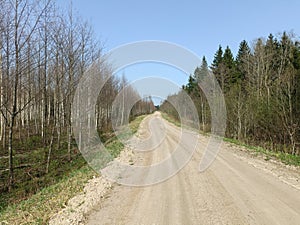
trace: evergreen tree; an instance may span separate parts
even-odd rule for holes
[[[210,67],[210,68],[215,76],[218,77],[219,77],[220,73],[221,73],[220,68],[220,66],[222,62],[223,55],[223,51],[221,45],[219,45],[219,47],[216,53],[215,53],[213,62],[211,66]]]
[[[276,71],[279,65],[278,54],[279,54],[278,49],[279,51],[279,44],[276,38],[271,34],[268,37],[267,42],[266,40],[265,50],[266,66],[266,73],[268,73],[269,79],[272,82],[276,80],[277,78]]]
[[[201,82],[204,78],[204,77],[208,76],[209,73],[208,66],[205,56],[202,59],[202,63],[199,69],[198,67],[195,71],[195,77],[197,82]]]
[[[229,47],[230,46],[227,46],[224,52],[224,54],[222,60],[222,61],[229,70],[230,70],[234,69],[235,65],[234,58],[232,53]]]
[[[278,45],[278,56],[277,56],[279,61],[277,62],[279,63],[278,68],[278,75],[279,77],[285,74],[285,69],[288,67],[292,60],[293,56],[293,48],[294,44],[286,32],[283,32],[281,39]]]
[[[187,91],[188,94],[190,94],[195,90],[196,82],[194,77],[192,76],[194,75],[190,75],[188,81],[187,85],[185,85],[183,89]]]
[[[246,75],[246,73],[250,73],[249,72],[250,56],[251,52],[248,44],[247,41],[243,40],[240,44],[236,59],[237,73],[237,78],[242,81],[245,79]]]
[[[222,47],[220,44],[219,47],[214,56],[213,62],[210,68],[212,71],[214,75],[222,89],[222,90],[224,89],[223,80],[223,75],[224,67],[222,62],[223,58],[223,52]]]
[[[266,42],[266,53],[271,54],[273,57],[274,52],[278,50],[278,42],[276,38],[274,38],[274,37],[271,33],[268,37],[267,41]]]
[[[237,78],[237,74],[235,61],[232,53],[229,47],[230,46],[227,46],[224,52],[222,60],[222,63],[224,67],[223,74],[221,74],[223,78],[222,79],[222,87],[224,92],[226,93],[235,82],[236,84]]]
[[[215,72],[214,69],[218,68],[218,67],[222,61],[223,56],[223,52],[222,47],[220,44],[219,47],[216,53],[215,53],[213,62],[211,66],[212,71]]]

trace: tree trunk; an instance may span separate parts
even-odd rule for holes
[[[14,183],[14,179],[13,156],[13,145],[12,147],[13,139],[13,127],[15,118],[13,114],[11,117],[11,119],[9,129],[8,145],[9,163],[9,184],[8,182],[9,191],[11,191],[11,187],[12,189]]]
[[[72,135],[72,131],[71,124],[69,124],[68,127],[68,161],[71,161],[71,149]]]
[[[53,125],[51,133],[51,138],[49,147],[48,152],[47,160],[46,169],[46,173],[50,172],[49,171],[50,162],[51,156],[53,145],[54,134],[54,130],[55,126]]]

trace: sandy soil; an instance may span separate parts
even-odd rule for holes
[[[254,156],[243,148],[224,142],[217,158],[209,169],[201,173],[198,170],[201,158],[209,139],[207,136],[199,136],[199,146],[191,161],[176,175],[164,182],[146,187],[129,187],[113,184],[100,177],[90,181],[84,195],[71,200],[67,208],[54,217],[50,224],[150,224],[248,224],[299,224],[300,218],[300,168],[285,165],[272,159],[267,161],[261,156]],[[135,144],[130,142],[118,160],[139,165],[148,165],[162,160],[173,152],[180,138],[180,129],[169,123],[156,114],[148,117],[141,125],[138,135],[149,140],[149,145],[158,140],[160,142],[155,151],[144,153],[133,153],[129,147]],[[166,131],[166,135],[161,141],[161,135],[155,138],[151,138],[151,133],[160,133],[160,131],[150,130],[159,128]],[[158,126],[148,126],[153,116],[161,118]]]

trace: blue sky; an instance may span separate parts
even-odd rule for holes
[[[267,37],[269,33],[276,34],[285,30],[295,32],[299,38],[300,32],[300,0],[254,0],[248,1],[236,0],[220,1],[212,0],[208,1],[196,0],[175,1],[167,0],[147,0],[149,1],[135,0],[118,1],[114,0],[73,0],[73,6],[83,18],[89,20],[93,26],[97,36],[103,43],[106,51],[129,42],[145,40],[161,40],[175,43],[184,47],[196,53],[199,57],[206,56],[210,64],[220,43],[224,49],[228,44],[235,55],[237,51],[239,43],[244,39],[248,41],[250,45],[255,38],[262,37]],[[187,78],[179,71],[170,72],[163,76],[170,77],[180,86],[185,83]],[[145,67],[145,74],[159,76],[160,69],[149,68],[149,65]],[[141,66],[135,71],[133,67],[124,71],[128,77],[133,72],[133,77],[137,77],[137,71],[141,72]],[[65,5],[68,0],[58,0],[59,5]]]

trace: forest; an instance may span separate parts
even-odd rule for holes
[[[93,64],[97,65],[103,80],[110,77],[100,92],[95,110],[97,131],[104,143],[113,137],[111,120],[114,100],[121,92],[127,98],[141,99],[138,93],[125,78],[113,74],[113,70],[104,58],[104,46],[95,34],[92,26],[78,15],[71,4],[65,12],[57,7],[55,0],[0,0],[0,161],[0,210],[9,203],[21,200],[56,182],[63,175],[87,163],[82,158],[72,134],[72,105],[76,87],[88,68]],[[198,112],[201,130],[208,133],[211,128],[211,113],[205,95],[197,83],[205,76],[215,75],[225,97],[227,113],[226,137],[238,140],[248,144],[259,146],[275,152],[281,152],[293,155],[300,155],[300,42],[294,33],[284,32],[275,36],[271,34],[266,38],[259,38],[249,43],[245,40],[241,41],[236,57],[228,46],[224,50],[221,45],[217,50],[212,64],[209,66],[204,56],[202,62],[189,77],[188,83],[183,86],[181,92],[187,92],[194,102]],[[130,118],[153,112],[155,108],[150,97],[137,102],[131,110]],[[178,119],[178,114],[168,100],[177,98],[180,94],[169,96],[159,109]],[[124,100],[120,103],[120,113],[125,107]],[[122,125],[123,119],[117,122]]]
[[[258,38],[249,44],[246,40],[241,41],[238,51],[235,57],[228,45],[224,50],[220,45],[215,54],[212,64],[209,66],[204,56],[202,62],[189,77],[188,83],[183,86],[181,92],[185,91],[190,95],[194,102],[198,112],[201,130],[205,132],[209,132],[211,128],[211,114],[206,96],[198,84],[205,76],[214,76],[219,84],[225,98],[227,115],[226,133],[226,137],[234,139],[251,145],[260,146],[271,151],[285,153],[295,155],[299,155],[300,145],[300,43],[296,35],[291,32],[284,32],[275,36],[271,34],[266,38]],[[178,119],[178,115],[173,106],[167,101],[171,99],[180,101],[180,93],[167,97],[169,98],[161,105],[160,109]]]
[[[91,25],[80,17],[70,4],[66,12],[62,12],[57,6],[55,0],[0,0],[0,101],[0,190],[1,194],[0,207],[7,202],[14,202],[14,198],[23,199],[47,186],[56,182],[61,176],[85,164],[79,152],[72,134],[71,111],[74,93],[79,81],[89,66],[96,64],[100,74],[104,78],[110,77],[100,92],[95,110],[97,120],[96,127],[101,138],[104,142],[111,138],[112,125],[110,121],[113,102],[120,91],[126,87],[127,98],[141,99],[136,90],[128,84],[126,78],[113,75],[112,68],[105,61],[103,55],[103,46],[96,36]],[[137,102],[131,110],[131,117],[151,112],[155,108],[151,99],[145,99]],[[5,201],[4,193],[10,193],[13,198]]]

